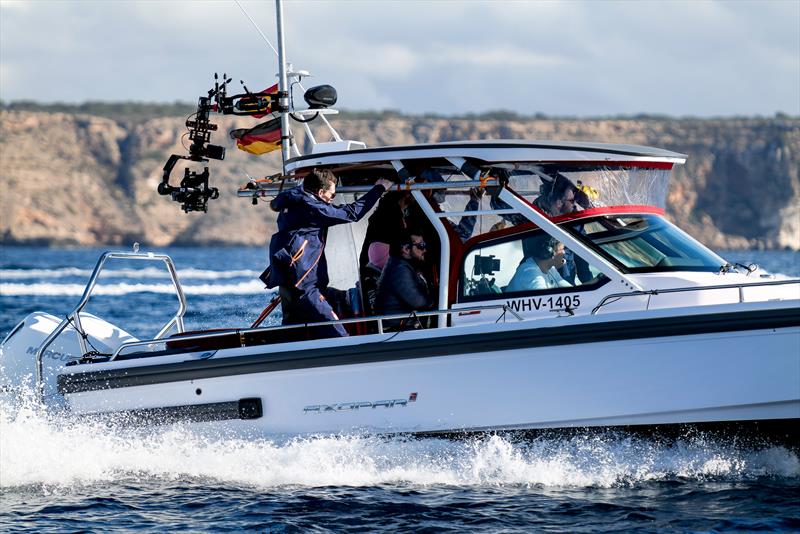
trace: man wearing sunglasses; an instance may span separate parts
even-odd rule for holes
[[[378,283],[375,305],[376,312],[380,315],[398,314],[430,309],[432,302],[427,282],[419,270],[424,263],[427,246],[420,232],[415,230],[410,230],[402,233],[390,246],[390,257],[383,271]],[[383,322],[386,329],[403,329],[405,321],[401,320]],[[414,324],[409,324],[409,328],[417,328],[421,326],[417,320]]]
[[[568,179],[562,175],[558,174],[553,182],[543,182],[540,191],[540,196],[535,199],[533,204],[549,217],[555,217],[591,207],[591,201],[584,192],[579,189]],[[565,261],[563,265],[557,268],[562,278],[572,284],[576,284],[576,277],[582,284],[593,278],[587,262],[574,254],[571,250],[565,249]]]
[[[297,324],[339,320],[326,298],[329,280],[326,260],[324,251],[328,228],[335,225],[358,221],[366,215],[382,195],[393,184],[388,180],[379,178],[373,188],[356,201],[349,204],[337,205],[331,204],[336,195],[336,176],[328,169],[312,169],[305,178],[302,185],[280,193],[270,204],[271,208],[279,213],[277,220],[278,230],[272,237],[269,248],[271,268],[268,287],[279,287],[284,324]],[[346,330],[339,324],[317,328],[314,337],[326,337],[347,336]]]

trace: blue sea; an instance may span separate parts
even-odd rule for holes
[[[719,439],[696,433],[668,441],[618,433],[525,438],[490,435],[462,440],[393,438],[342,435],[311,438],[247,440],[194,434],[179,424],[133,433],[94,422],[64,421],[40,410],[34,403],[0,403],[0,532],[211,532],[228,531],[261,532],[484,532],[713,531],[800,531],[800,459],[797,446],[746,446],[736,439]],[[189,302],[186,329],[250,325],[271,297],[257,279],[267,260],[264,249],[147,248],[147,252],[167,252],[175,262]],[[27,314],[38,309],[62,316],[74,307],[101,251],[92,249],[0,248],[0,338]],[[157,265],[110,263],[87,309],[141,338],[151,337],[178,309],[166,272]],[[729,262],[756,263],[771,272],[800,277],[800,254],[788,252],[735,251],[721,253]]]

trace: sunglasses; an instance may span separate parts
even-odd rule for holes
[[[426,250],[426,246],[427,247],[425,242],[421,242],[417,243],[412,243],[411,246],[423,251]]]

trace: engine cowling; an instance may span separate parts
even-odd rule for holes
[[[6,395],[18,396],[35,391],[36,381],[36,353],[43,342],[59,325],[63,319],[50,314],[37,311],[30,314],[14,328],[0,345],[0,392]],[[83,355],[76,330],[70,325],[62,332],[44,352],[42,362],[44,390],[44,397],[48,404],[59,404],[63,402],[63,397],[57,393],[57,377],[60,371],[68,362],[80,359]],[[112,353],[123,343],[138,340],[130,334],[101,318],[83,312],[80,317],[82,327],[87,334],[92,347],[101,352]]]

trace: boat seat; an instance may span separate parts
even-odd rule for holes
[[[206,338],[201,337],[184,339],[168,340],[165,345],[168,350],[179,349],[187,351],[214,350],[271,344],[298,340],[297,333],[292,331],[266,329],[257,331],[245,332],[238,329],[210,329],[185,332],[170,337],[198,336],[206,334],[223,334],[218,336]]]

